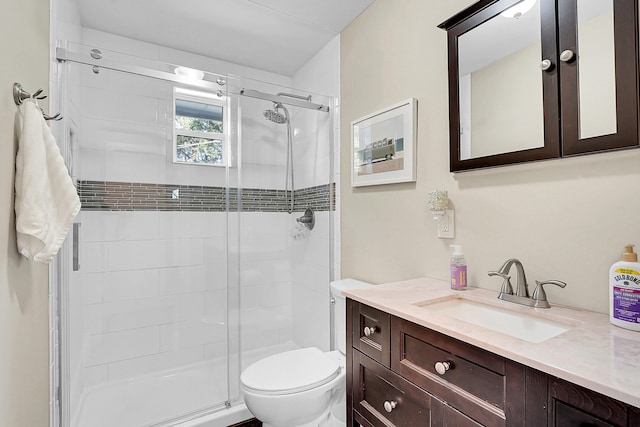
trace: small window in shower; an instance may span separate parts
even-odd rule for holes
[[[174,162],[178,163],[220,166],[226,165],[226,130],[225,121],[226,99],[219,96],[197,91],[174,88]]]

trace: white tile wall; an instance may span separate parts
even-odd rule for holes
[[[158,353],[160,349],[159,330],[158,326],[149,327],[88,336],[88,342],[90,350],[86,362],[86,366],[94,366],[117,361]]]
[[[110,242],[106,244],[107,267],[109,271],[130,270],[196,265],[204,264],[204,241],[200,239],[172,239],[170,240],[157,240]]]
[[[122,361],[108,364],[108,380],[118,380],[133,378],[155,372],[168,370],[198,362],[203,361],[203,350],[201,346],[194,347],[173,351],[169,351]],[[107,380],[105,377],[103,381]]]
[[[284,213],[243,212],[241,216],[240,229],[240,259],[241,263],[239,297],[241,332],[240,342],[242,352],[264,346],[291,342],[291,291],[292,283],[291,264],[289,256],[290,242],[288,225],[289,215]]]
[[[226,333],[226,327],[224,323],[206,323],[199,319],[198,320],[188,321],[168,324],[160,326],[160,348],[162,352],[173,351],[180,349],[193,347],[223,341]]]
[[[339,205],[333,213],[325,212],[316,213],[316,226],[310,233],[308,239],[294,242],[300,247],[294,249],[292,253],[294,285],[292,298],[293,316],[293,340],[300,346],[312,345],[324,349],[330,349],[330,330],[326,326],[330,321],[330,310],[329,283],[331,279],[340,277],[339,222]],[[340,139],[339,105],[337,101],[340,89],[339,81],[340,35],[332,40],[293,76],[294,87],[303,87],[312,92],[329,95],[333,98],[314,97],[314,101],[330,105],[333,109],[333,123],[330,116],[314,115],[306,115],[306,129],[317,129],[313,135],[301,134],[300,144],[305,148],[300,151],[300,163],[307,165],[300,177],[296,177],[298,186],[322,185],[334,181],[336,190],[340,189]],[[311,336],[309,330],[321,331]],[[335,201],[339,203],[339,193]]]
[[[140,375],[154,370],[175,368],[188,361],[200,361],[208,354],[217,354],[209,348],[206,352],[204,345],[225,341],[226,273],[225,233],[226,213],[168,212],[83,212],[83,266],[82,303],[84,307],[84,334],[87,345],[87,353],[83,372],[84,386],[95,385],[98,381],[122,379],[130,375]],[[129,347],[131,340],[138,341],[135,346]]]
[[[166,270],[151,269],[143,270],[123,271],[102,273],[103,277],[102,283],[102,295],[101,302],[106,303],[153,298],[159,296],[159,278]]]
[[[330,322],[330,294],[329,290],[330,274],[329,226],[330,212],[316,212],[316,223],[314,229],[310,231],[306,238],[292,241],[291,257],[293,280],[292,296],[293,324],[292,334],[294,342],[300,346],[315,346],[327,352],[330,348],[330,330],[328,326]],[[295,219],[291,218],[293,227]],[[313,334],[308,333],[315,330]]]

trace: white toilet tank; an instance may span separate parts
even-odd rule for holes
[[[331,294],[335,302],[334,305],[334,340],[335,348],[343,354],[346,352],[346,299],[343,293],[344,290],[357,289],[375,286],[371,284],[353,279],[343,279],[331,282],[330,287]]]

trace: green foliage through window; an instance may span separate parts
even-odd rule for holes
[[[179,162],[205,164],[223,164],[222,141],[181,135],[177,135],[176,140],[176,160]]]
[[[214,101],[210,103],[203,97],[202,102],[175,97],[175,158],[177,162],[194,164],[217,165],[225,165],[223,146],[225,139],[223,121],[224,107]]]

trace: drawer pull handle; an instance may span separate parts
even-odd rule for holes
[[[364,335],[368,337],[372,335],[377,332],[377,327],[373,326],[374,327],[364,327]]]
[[[451,366],[450,362],[445,361],[443,362],[436,362],[435,364],[435,368],[436,372],[440,375],[444,375],[451,367]]]
[[[396,408],[397,404],[397,402],[395,401],[385,401],[384,404],[384,408],[386,412],[390,413]]]

